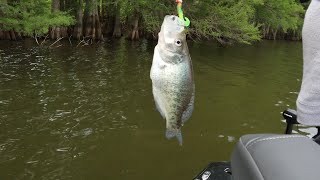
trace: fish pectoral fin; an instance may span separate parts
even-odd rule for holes
[[[155,103],[156,108],[162,117],[164,119],[165,119],[165,115],[161,109],[158,103],[157,102],[156,100]]]
[[[182,136],[181,129],[176,129],[172,130],[170,129],[166,129],[166,138],[169,139],[173,139],[171,138],[176,137],[179,143],[179,145],[182,145],[183,144],[183,140]]]
[[[187,107],[185,111],[183,112],[181,120],[182,120],[182,123],[185,123],[191,116],[194,109],[194,92]]]
[[[159,98],[159,93],[157,89],[158,88],[153,87],[153,92],[154,100],[156,108],[161,115],[163,119],[165,119],[165,115],[164,111],[165,113],[164,109],[162,109],[160,105],[163,104],[161,98],[160,96]]]

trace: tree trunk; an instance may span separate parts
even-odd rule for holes
[[[7,40],[11,40],[10,32],[8,31],[4,31],[4,39]]]
[[[4,35],[3,31],[0,30],[0,40],[3,39],[4,39]]]
[[[276,40],[277,33],[277,29],[275,30],[273,30],[273,40]]]
[[[60,27],[53,27],[51,30],[51,34],[50,32],[51,36],[50,35],[51,39],[57,39],[61,37],[60,32]]]
[[[20,32],[16,32],[16,38],[17,40],[21,40],[22,38],[22,36]]]
[[[89,37],[92,39],[102,40],[103,38],[101,31],[101,26],[98,13],[98,8],[96,0],[86,0],[86,4],[85,17],[85,26],[84,31],[85,37]]]
[[[60,38],[61,34],[60,36],[60,28],[58,27],[52,27],[50,33],[50,37],[51,39],[55,39]],[[55,13],[60,11],[60,0],[52,0],[51,6],[52,10],[51,8],[52,13]]]
[[[82,11],[83,0],[79,0],[78,4],[77,5],[77,11],[76,20],[76,24],[74,28],[73,36],[77,39],[80,40],[80,39],[83,35],[83,30],[82,32],[83,26],[83,9]]]
[[[11,40],[17,40],[15,34],[14,30],[11,30],[9,31]]]
[[[0,39],[6,39],[5,31],[1,30],[0,31]],[[7,4],[7,0],[2,0],[2,3],[0,3],[4,6],[8,5]],[[3,17],[4,15],[4,14],[1,10],[0,8],[0,17]],[[4,25],[0,23],[0,30],[3,26]]]
[[[136,14],[133,21],[133,28],[131,36],[131,40],[138,40],[139,38],[139,33],[138,29],[139,21],[139,17],[137,13]]]
[[[114,37],[118,38],[121,37],[121,31],[120,16],[120,7],[118,4],[116,8],[115,20],[113,33],[113,37]]]
[[[266,39],[270,39],[270,26],[267,27],[267,32]]]
[[[95,11],[93,8],[92,13],[93,14],[89,17],[92,19],[92,23],[91,25],[92,27],[91,26],[92,34],[91,32],[92,36],[92,39],[96,39],[96,20],[95,15]],[[95,7],[95,4],[92,5]],[[96,0],[92,0],[94,1]]]
[[[51,8],[53,8],[51,10],[53,13],[61,11],[60,10],[60,0],[52,0]]]
[[[266,38],[266,27],[264,25],[262,29],[263,31],[263,38]]]
[[[100,19],[98,14],[98,10],[97,13],[95,15],[95,25],[96,33],[96,37],[98,40],[102,40],[103,38],[101,24]]]
[[[60,0],[60,8],[59,9],[63,11],[67,10],[66,9],[66,4],[65,0]],[[70,1],[71,0],[69,0],[69,1]]]
[[[91,1],[93,0],[86,0],[86,3],[84,17],[84,33],[85,37],[91,36],[92,26],[92,14],[91,9],[90,5],[91,7]]]
[[[60,29],[60,33],[61,37],[68,37],[68,27],[61,27]]]
[[[115,19],[115,14],[113,10],[114,10],[115,6],[113,5],[109,5],[107,6],[106,6],[102,9],[106,9],[105,13],[104,13],[106,17],[103,30],[104,34],[106,34],[110,36],[114,35],[113,34]]]

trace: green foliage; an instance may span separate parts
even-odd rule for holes
[[[63,12],[51,13],[51,1],[45,0],[22,0],[18,3],[14,3],[3,5],[2,11],[4,15],[3,17],[0,17],[0,23],[3,24],[2,30],[9,30],[13,29],[16,31],[22,32],[27,35],[34,36],[34,35],[39,36],[46,34],[48,31],[49,27],[60,26],[68,26],[74,23],[74,18],[71,16]]]
[[[249,44],[254,41],[260,40],[260,33],[257,26],[249,20],[254,14],[254,10],[252,4],[256,4],[258,1],[251,4],[243,3],[240,1],[226,0],[222,0],[213,4],[212,1],[204,1],[196,3],[193,8],[194,10],[190,12],[192,17],[192,22],[193,26],[192,31],[197,37],[204,37],[210,39],[214,38],[220,42],[230,44],[237,42]],[[208,3],[211,4],[209,7]]]
[[[222,43],[232,44],[235,43],[244,43],[249,44],[252,42],[260,40],[262,27],[268,26],[272,29],[278,29],[285,33],[289,30],[294,31],[298,30],[301,27],[303,19],[303,6],[294,0],[283,0],[281,1],[275,0],[193,0],[185,0],[183,6],[185,13],[185,15],[191,19],[191,23],[190,32],[193,37],[200,38],[215,39]],[[160,28],[164,15],[169,14],[176,14],[176,5],[174,0],[155,0],[151,1],[145,0],[123,0],[121,1],[116,1],[121,8],[121,17],[122,23],[126,23],[126,21],[137,13],[141,16],[143,28],[147,33],[152,33],[155,37]]]
[[[150,2],[145,8],[141,8],[141,10],[143,21],[143,25],[145,26],[145,30],[150,33],[152,33],[155,37],[160,30],[163,20],[165,15],[170,14],[173,12],[175,12],[176,7],[174,6],[176,5],[175,3],[171,1],[166,1],[157,0]]]
[[[292,30],[296,30],[302,25],[304,10],[303,6],[295,0],[264,0],[263,2],[255,7],[256,9],[255,20],[259,23],[260,23],[264,26],[271,28],[271,30],[280,30],[284,32],[288,32],[286,31],[290,29]]]

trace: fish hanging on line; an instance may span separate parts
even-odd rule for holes
[[[177,16],[171,15],[167,15],[164,19],[159,36],[158,43],[155,48],[154,51],[153,61],[151,69],[150,76],[152,83],[153,94],[157,110],[158,110],[163,118],[166,119],[166,131],[165,135],[169,139],[176,137],[181,145],[183,141],[182,138],[181,128],[186,121],[190,118],[194,108],[195,87],[193,75],[193,68],[186,40],[185,22]]]

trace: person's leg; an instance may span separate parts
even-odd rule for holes
[[[303,76],[301,88],[297,101],[297,119],[299,123],[312,126],[320,126],[320,0],[312,0],[312,1],[306,13],[304,22],[302,35],[303,47]]]

